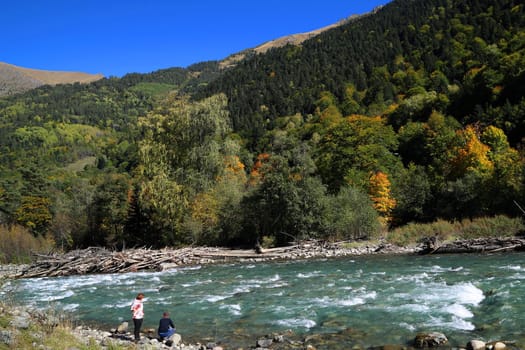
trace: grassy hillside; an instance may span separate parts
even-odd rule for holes
[[[90,74],[78,72],[54,71],[39,70],[20,67],[0,62],[0,96],[4,96],[27,91],[46,84],[51,85],[77,83],[88,83],[102,79],[104,75],[98,74]]]

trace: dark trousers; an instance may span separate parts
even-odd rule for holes
[[[135,340],[140,340],[140,329],[142,325],[143,321],[142,317],[141,319],[133,319],[134,325],[134,336]]]

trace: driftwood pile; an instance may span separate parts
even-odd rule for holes
[[[384,243],[373,245],[365,245],[358,248],[350,248],[345,246],[345,242],[331,243],[319,241],[307,241],[291,246],[268,249],[242,250],[234,250],[222,248],[200,247],[192,247],[177,249],[167,249],[155,250],[143,248],[120,251],[113,251],[102,248],[91,248],[71,251],[65,254],[35,254],[35,262],[28,266],[19,274],[13,277],[25,278],[38,277],[49,277],[90,274],[122,273],[144,271],[161,271],[182,266],[198,265],[221,262],[247,262],[266,261],[279,259],[286,260],[318,258],[328,258],[352,255],[375,254],[409,254],[413,253],[426,254],[469,253],[493,253],[509,251],[525,251],[525,238],[485,238],[447,242],[440,242],[436,237],[432,237],[416,247],[399,247]]]
[[[276,254],[258,254],[253,251],[236,251],[218,248],[199,247],[195,248],[167,249],[156,250],[148,249],[130,249],[122,251],[111,251],[104,248],[89,248],[81,250],[76,250],[63,254],[34,254],[35,262],[27,267],[18,277],[26,278],[39,277],[52,277],[74,275],[106,273],[121,273],[143,271],[160,271],[179,266],[184,266],[233,260],[260,258],[276,258]]]
[[[74,275],[112,273],[121,273],[143,271],[161,271],[182,266],[205,264],[221,262],[249,262],[266,261],[279,259],[288,260],[321,257],[325,258],[338,256],[368,254],[373,253],[378,248],[366,246],[360,249],[345,249],[336,244],[327,244],[320,241],[310,240],[289,246],[267,249],[248,249],[238,250],[223,248],[201,247],[192,247],[176,249],[167,249],[155,250],[143,248],[120,251],[111,251],[104,248],[91,248],[71,251],[65,254],[34,254],[34,263],[25,268],[23,272],[16,277],[26,278],[37,277],[52,277]]]
[[[450,242],[446,242],[442,243],[434,237],[425,240],[426,248],[420,252],[424,254],[435,254],[458,253],[494,253],[508,251],[518,251],[525,250],[525,239],[516,237],[508,238],[484,238],[464,240],[458,240]]]

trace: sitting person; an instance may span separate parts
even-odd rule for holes
[[[158,333],[159,336],[161,341],[165,338],[169,338],[176,332],[175,327],[173,322],[170,318],[168,312],[164,312],[162,317],[159,322]]]

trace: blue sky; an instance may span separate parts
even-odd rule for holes
[[[365,13],[380,5],[386,4],[389,0],[290,0],[245,0],[241,1],[225,0],[56,0],[3,0],[0,12],[0,61],[28,68],[99,73],[109,76],[120,76],[132,72],[149,72],[159,69],[173,67],[184,67],[197,62],[220,59],[239,51],[285,35],[310,31],[334,23],[351,15]]]

